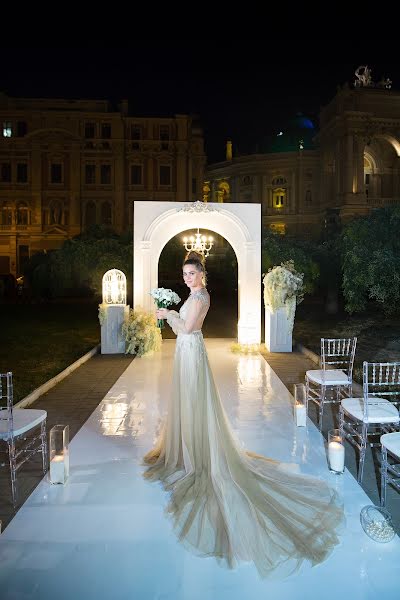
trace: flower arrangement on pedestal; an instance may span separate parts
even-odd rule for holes
[[[160,330],[157,326],[154,314],[139,310],[130,310],[128,322],[122,325],[122,332],[125,338],[126,344],[126,348],[125,353],[134,354],[139,357],[150,354],[161,349],[162,339]]]
[[[296,305],[302,301],[304,296],[303,289],[303,282],[304,274],[296,271],[293,260],[290,260],[270,269],[265,275],[263,280],[264,286],[264,298],[265,306],[268,306],[273,314],[278,308],[285,308],[288,321],[289,321],[290,331],[293,329]]]

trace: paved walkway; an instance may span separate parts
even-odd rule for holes
[[[72,439],[96,408],[112,386],[125,370],[133,359],[131,355],[105,355],[97,354],[73,372],[34,403],[29,408],[41,409],[46,410],[48,415],[47,424],[48,432],[56,424],[68,424],[70,429],[70,439]],[[36,455],[35,459],[24,464],[18,473],[19,500],[17,510],[22,505],[38,484],[43,476],[41,468],[41,455]],[[8,466],[0,469],[0,518],[3,530],[16,513],[12,505],[11,498],[10,476]]]
[[[83,425],[113,385],[132,361],[133,357],[122,355],[96,355],[35,402],[30,408],[46,409],[48,413],[48,430],[57,423],[69,424],[71,439]],[[303,382],[305,370],[315,368],[315,363],[301,352],[285,353],[270,353],[265,350],[262,354],[274,371],[292,394],[293,384]],[[36,460],[29,462],[22,467],[18,475],[19,497],[18,510],[42,479],[39,455]],[[373,504],[379,504],[379,456],[375,450],[374,455],[369,448],[365,464],[363,488],[369,496]],[[15,512],[11,503],[9,471],[7,467],[0,469],[0,518],[4,529],[13,517]],[[389,486],[388,490],[387,507],[393,516],[398,532],[400,529],[400,494]],[[353,447],[346,443],[346,467],[356,478],[357,466],[357,457]],[[322,433],[327,439],[327,431],[337,425],[335,413],[329,405],[325,412]],[[309,416],[313,422],[317,422],[315,405],[311,403]]]

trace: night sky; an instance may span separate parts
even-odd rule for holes
[[[177,113],[193,113],[199,115],[205,134],[207,155],[210,163],[224,159],[225,140],[232,139],[235,155],[255,151],[259,142],[266,136],[283,129],[285,123],[299,112],[317,121],[319,110],[335,95],[338,83],[353,82],[355,69],[362,64],[371,67],[373,81],[379,81],[383,75],[393,80],[393,88],[400,89],[400,70],[397,47],[386,40],[367,41],[363,44],[355,41],[313,39],[307,43],[300,41],[290,43],[282,39],[237,39],[233,42],[199,39],[157,40],[137,38],[134,45],[109,48],[92,44],[90,48],[42,47],[14,47],[1,48],[2,64],[1,90],[10,96],[82,98],[105,98],[117,103],[122,98],[129,98],[131,114],[138,116],[168,116]],[[286,52],[292,53],[293,59],[283,58]]]

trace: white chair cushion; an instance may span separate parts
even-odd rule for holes
[[[14,436],[18,436],[37,426],[47,418],[47,412],[43,410],[33,409],[13,409],[13,426]],[[0,419],[0,439],[7,440],[8,438],[8,419],[4,418],[8,411],[1,411],[3,414]]]
[[[310,370],[306,371],[306,377],[311,381],[320,385],[326,385],[330,386],[335,385],[345,385],[350,383],[347,375],[341,370],[325,370],[322,369],[318,370]]]
[[[400,458],[400,432],[393,432],[382,435],[380,439],[382,446],[385,446],[386,449],[394,455]]]
[[[359,421],[371,423],[395,423],[400,421],[398,409],[389,401],[383,398],[375,397],[370,397],[368,400],[368,419],[364,419],[364,398],[347,398],[342,400],[341,404],[345,412]]]

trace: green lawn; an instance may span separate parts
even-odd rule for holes
[[[39,305],[19,304],[12,305],[0,304],[0,372],[12,371],[14,384],[14,402],[17,402],[35,389],[60,372],[100,342],[100,329],[98,319],[98,305],[92,302],[78,301],[60,303],[48,303]]]

